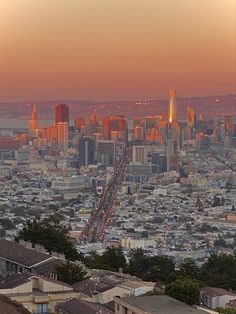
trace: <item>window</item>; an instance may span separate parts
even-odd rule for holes
[[[37,304],[37,314],[42,314],[50,312],[49,311],[48,304]]]

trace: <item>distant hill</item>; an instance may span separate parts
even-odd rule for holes
[[[58,103],[65,103],[69,105],[70,109],[70,118],[73,119],[77,116],[82,116],[87,117],[95,111],[102,117],[117,114],[122,114],[129,118],[131,118],[135,116],[156,115],[160,114],[166,116],[167,112],[168,100],[133,101],[96,101],[74,100],[60,100],[50,101],[44,100],[46,101],[36,101],[32,102],[28,101],[22,102],[0,103],[0,108],[1,118],[26,119],[30,119],[32,104],[36,104],[38,108],[39,119],[54,119],[54,106]],[[180,119],[184,119],[186,116],[186,110],[187,106],[192,106],[197,114],[202,113],[203,117],[218,117],[231,114],[236,114],[236,94],[229,94],[231,95],[202,97],[178,98],[178,114]]]

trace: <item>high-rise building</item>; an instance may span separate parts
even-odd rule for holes
[[[56,124],[60,122],[67,122],[69,126],[69,107],[65,104],[57,104],[55,108],[55,122]]]
[[[103,130],[103,135],[105,139],[111,139],[111,132],[114,131],[122,132],[125,134],[126,134],[127,130],[127,126],[126,119],[121,115],[117,115],[115,116],[109,117],[105,117],[102,122]],[[125,135],[123,136],[125,139]]]
[[[92,139],[88,137],[81,137],[79,140],[78,148],[79,152],[79,162],[80,166],[83,165],[87,165],[94,164],[95,150],[95,141]]]
[[[111,137],[111,122],[109,117],[105,117],[102,122],[103,130],[103,135],[104,139],[110,139]]]
[[[187,123],[189,127],[193,127],[193,126],[195,122],[195,120],[194,109],[190,107],[188,107],[187,110]]]
[[[111,131],[121,131],[125,132],[126,130],[126,120],[123,115],[115,115],[117,116],[113,116],[110,118],[111,122]]]
[[[33,105],[32,114],[32,116],[30,120],[29,121],[29,129],[32,133],[36,133],[35,132],[39,127],[39,123],[37,115],[37,112],[36,105]]]
[[[44,127],[43,131],[44,135],[44,139],[45,138],[47,143],[51,144],[52,146],[56,146],[57,140],[57,127],[55,125],[52,125]]]
[[[177,120],[177,108],[176,95],[176,91],[174,90],[170,90],[169,99],[168,115],[168,119],[169,123],[176,122]]]
[[[97,159],[98,163],[105,164],[103,165],[110,166],[115,166],[116,160],[116,146],[115,141],[109,140],[98,140],[97,143]]]
[[[155,116],[146,116],[144,122],[145,120],[145,128],[147,129],[151,129],[156,127],[159,126],[159,125],[162,120],[162,116],[161,115],[157,115]]]
[[[87,129],[87,133],[91,136],[95,133],[99,133],[101,129],[100,123],[100,119],[95,111],[89,118],[88,121]]]
[[[143,124],[143,118],[141,117],[135,117],[133,121],[134,121],[134,127],[139,126],[143,126],[144,122]]]
[[[151,160],[153,168],[154,166],[158,166],[158,172],[161,173],[166,172],[167,170],[167,155],[163,153],[152,152],[150,155],[151,155]]]
[[[59,151],[63,152],[67,152],[68,150],[68,123],[66,122],[59,122],[56,124],[57,134],[57,146]]]
[[[143,163],[143,164],[147,163],[147,146],[143,145],[133,145],[132,148],[132,162],[135,163]]]
[[[85,119],[82,117],[76,117],[74,121],[75,129],[79,130],[79,132],[84,125],[85,127]]]
[[[144,140],[144,128],[142,126],[138,125],[134,128],[134,139],[137,140]]]

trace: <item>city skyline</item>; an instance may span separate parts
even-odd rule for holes
[[[171,86],[178,90],[179,95],[192,96],[220,95],[234,93],[236,89],[235,72],[235,0],[228,0],[223,2],[218,0],[196,1],[177,0],[169,1],[135,1],[135,7],[131,1],[126,1],[125,5],[117,1],[111,3],[104,0],[95,3],[91,1],[43,1],[15,0],[11,1],[3,0],[0,5],[1,36],[0,82],[1,86],[0,101],[56,99],[121,100],[128,99],[164,99]]]
[[[0,248],[0,314],[79,314],[147,314],[191,314],[212,313],[236,314],[236,61],[236,0],[0,0]]]

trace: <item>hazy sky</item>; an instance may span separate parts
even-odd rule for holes
[[[169,89],[176,88],[180,96],[224,94],[236,91],[236,0],[0,0],[0,101],[6,100],[75,98],[80,99],[114,99],[167,98]]]

